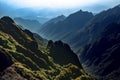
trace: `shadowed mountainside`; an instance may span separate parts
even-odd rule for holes
[[[114,23],[112,23],[108,25],[104,30],[101,36],[96,39],[95,42],[92,43],[86,46],[83,52],[80,56],[81,60],[84,65],[84,66],[88,71],[89,72],[105,80],[119,80],[120,78],[120,57],[119,59],[120,55],[120,24]]]
[[[71,46],[73,50],[77,52],[78,50],[87,44],[88,44],[94,41],[101,33],[105,28],[105,27],[111,23],[116,22],[116,23],[120,23],[120,8],[119,6],[115,6],[115,7],[102,12],[94,16],[93,15],[92,13],[88,12],[81,11],[81,10],[77,12],[70,15],[71,16],[66,17],[66,19],[62,21],[60,21],[54,24],[52,23],[41,28],[39,34],[40,32],[40,35],[48,39],[59,40],[61,40],[67,43]]]
[[[41,36],[42,36],[48,39],[57,40],[62,40],[66,42],[68,42],[71,38],[72,36],[73,38],[73,35],[87,23],[93,16],[93,14],[89,12],[80,10],[80,11],[77,12],[70,15],[63,20],[61,21],[55,22],[51,22],[51,20],[44,24],[41,28],[39,32]],[[50,24],[47,24],[48,23]]]

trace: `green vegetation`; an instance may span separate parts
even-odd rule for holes
[[[21,29],[13,22],[11,23],[7,23],[7,19],[5,19],[5,23],[3,25],[3,21],[0,21],[0,52],[1,50],[5,51],[5,55],[11,56],[8,58],[13,61],[13,65],[12,66],[8,66],[12,68],[14,72],[13,73],[9,72],[6,72],[12,75],[14,75],[17,73],[23,80],[60,80],[72,80],[70,79],[77,80],[85,80],[90,79],[94,80],[94,78],[93,77],[86,74],[82,68],[80,64],[79,66],[80,63],[75,62],[76,61],[77,57],[73,55],[75,55],[70,49],[68,45],[62,46],[64,45],[61,41],[59,46],[58,44],[60,43],[52,43],[52,45],[57,45],[53,47],[52,46],[40,49],[38,49],[38,45],[40,46],[39,42],[37,43],[36,39],[35,39],[27,34]],[[75,61],[74,60],[71,56],[68,55],[72,55],[75,59],[76,58]],[[4,74],[1,76],[1,80],[3,78],[2,76],[4,76],[7,74]],[[59,57],[59,59],[58,60],[54,57]],[[8,29],[6,28],[10,27],[13,29]],[[64,53],[66,57],[63,57]],[[56,55],[52,55],[55,53],[56,53]],[[64,61],[62,61],[62,60],[66,60]],[[6,68],[8,67],[7,65]],[[60,58],[61,60],[60,62]],[[7,64],[6,62],[5,64]],[[16,76],[12,76],[14,77]],[[12,77],[11,79],[13,79]],[[46,44],[45,45],[46,47]]]

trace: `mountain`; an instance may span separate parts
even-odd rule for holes
[[[44,29],[44,26],[46,26],[57,23],[57,22],[62,21],[66,18],[64,15],[59,15],[61,16],[58,16],[48,21],[42,25]]]
[[[75,27],[77,23],[72,26],[72,22],[76,22],[78,21],[80,25],[81,23],[77,19],[79,18],[72,15],[70,16],[73,16],[71,20],[71,25],[67,25],[67,29],[66,27],[61,27],[66,25],[62,23],[67,19],[69,18],[67,17],[64,21],[60,22],[59,23],[59,29],[57,23],[53,25],[52,26],[55,26],[51,28],[51,31],[52,32],[47,31],[43,36],[47,36],[48,40],[49,39],[49,35],[55,40],[59,39],[65,41],[73,47],[72,49],[77,50],[75,51],[79,50],[77,53],[82,64],[83,64],[83,68],[89,73],[95,75],[93,76],[97,76],[98,79],[103,80],[119,80],[120,78],[120,58],[119,60],[120,54],[120,35],[119,37],[120,31],[120,6],[116,6],[114,7],[109,9],[101,12],[102,13],[97,14],[88,20],[82,27],[81,29],[79,26],[79,28],[75,30]],[[71,32],[73,33],[67,35],[66,34],[70,32]],[[64,37],[60,37],[64,35],[66,35],[66,36],[63,38]],[[52,30],[54,30],[55,28],[56,33]],[[62,33],[65,29],[66,32]],[[49,24],[48,27],[51,27]],[[73,30],[70,31],[70,28],[71,29]],[[53,32],[55,33],[53,34],[52,34]],[[59,32],[59,36],[58,34]],[[68,42],[67,40],[68,38]],[[73,27],[70,27],[71,26]],[[53,35],[50,35],[51,34]]]
[[[42,36],[48,39],[58,40],[62,40],[64,42],[68,43],[76,53],[79,49],[81,51],[83,46],[92,42],[98,37],[107,25],[113,22],[115,22],[119,23],[120,21],[120,7],[118,6],[115,7],[110,9],[109,9],[105,11],[100,12],[102,13],[96,14],[94,17],[92,13],[88,12],[81,11],[81,10],[75,13],[74,13],[67,17],[66,18],[64,21],[60,21],[60,22],[54,24],[50,24],[41,28],[39,32],[41,36]]]
[[[58,41],[54,42],[50,40],[48,43],[48,46],[46,46],[50,49],[50,53],[52,54],[50,54],[54,59],[56,63],[60,63],[61,65],[66,64],[68,64],[70,62],[78,66],[82,66],[79,64],[79,61],[77,57],[77,55],[75,55],[68,45],[64,43],[63,43],[60,41]],[[61,61],[61,57],[65,57],[62,59]],[[60,53],[64,53],[64,55],[62,54]],[[57,56],[56,54],[57,52]]]
[[[100,80],[119,80],[120,78],[120,50],[120,23],[119,24],[117,23],[112,23],[108,25],[104,30],[101,35],[102,36],[100,36],[95,40],[96,41],[92,43],[88,45],[87,44],[84,50],[81,54],[80,56],[81,60],[81,61],[88,72],[90,72],[95,75],[96,75],[100,78],[102,79]]]
[[[63,40],[65,42],[69,43],[69,41],[74,35],[75,34],[93,17],[93,14],[89,12],[80,10],[80,11],[77,12],[72,14],[67,17],[62,21],[55,22],[55,23],[48,21],[49,24],[46,25],[46,23],[44,27],[43,25],[39,32],[39,34],[45,38],[49,39],[58,40]]]
[[[80,31],[79,29],[79,32],[73,37],[72,38],[70,41],[70,43],[74,43],[74,47],[80,47],[85,46],[85,45],[90,43],[94,41],[101,33],[102,31],[103,33],[103,31],[106,27],[107,26],[111,23],[115,23],[113,22],[117,23],[120,23],[120,7],[118,6],[116,6],[112,8],[102,12],[94,16]],[[77,41],[76,42],[76,43],[73,42]]]
[[[78,53],[79,53],[80,60],[81,62],[84,66],[83,66],[86,70],[88,72],[94,75],[99,76],[97,77],[102,79],[100,80],[118,80],[120,79],[120,75],[119,71],[120,69],[119,56],[120,58],[119,52],[120,44],[119,46],[120,41],[119,43],[120,36],[119,38],[120,28],[120,8],[119,6],[115,6],[115,7],[102,12],[98,14],[85,26],[83,30],[80,31],[78,35],[75,36],[77,37],[72,39],[74,40],[79,38],[79,42],[77,43],[77,47],[78,46],[82,46],[84,45],[86,47],[82,47]]]
[[[39,48],[40,45],[43,46],[43,45],[39,44],[41,40],[44,41],[39,35],[33,33],[28,30],[23,30],[9,17],[5,16],[0,19],[0,80],[72,80],[70,79],[79,80],[95,80],[95,78],[94,77],[87,74],[83,69],[77,57],[70,48],[69,45],[66,44],[60,41],[52,42],[54,41],[48,41],[46,48]],[[46,43],[44,46],[45,47]]]
[[[28,29],[34,32],[37,32],[40,27],[41,27],[41,23],[40,23],[36,20],[32,20],[20,18],[21,17],[18,17],[14,18],[15,22],[23,27],[23,28]]]

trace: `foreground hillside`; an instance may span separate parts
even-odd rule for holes
[[[63,43],[60,41],[52,42],[54,41],[48,41],[48,46],[39,44],[41,40],[36,39],[39,37],[34,36],[34,34],[27,30],[23,30],[9,17],[4,17],[0,19],[0,80],[73,80],[94,80],[94,78],[93,77],[86,74],[83,69],[77,57],[73,52],[68,45]],[[40,49],[39,50],[38,46],[42,46],[45,48]]]

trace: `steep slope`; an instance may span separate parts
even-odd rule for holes
[[[40,23],[36,20],[31,20],[18,17],[17,17],[13,19],[15,20],[15,22],[23,27],[23,28],[28,29],[34,32],[37,32],[40,27],[41,27],[41,23]]]
[[[61,16],[58,16],[48,21],[41,26],[47,26],[51,24],[54,24],[60,21],[63,21],[66,17],[63,15],[59,15]]]
[[[41,36],[42,36],[48,39],[58,40],[62,40],[68,42],[72,35],[73,36],[76,32],[77,31],[83,27],[93,16],[93,14],[92,13],[85,11],[81,11],[81,10],[77,12],[72,14],[67,17],[62,21],[61,21],[54,23],[50,23],[44,26],[43,25],[39,32]]]
[[[93,77],[86,74],[83,69],[74,53],[68,54],[68,52],[71,52],[70,48],[68,47],[63,46],[64,47],[61,52],[64,56],[65,53],[66,57],[65,57],[59,56],[58,62],[52,54],[54,54],[54,53],[50,51],[55,51],[56,55],[60,55],[59,50],[61,50],[62,46],[58,45],[57,46],[56,42],[54,43],[55,47],[53,48],[57,47],[55,50],[49,47],[46,47],[46,49],[38,49],[38,45],[39,45],[34,35],[34,34],[27,30],[22,30],[11,18],[6,16],[0,19],[0,65],[0,80],[72,80],[70,79],[82,80],[86,79],[87,80],[94,80],[94,78]],[[64,61],[66,63],[60,63],[63,62],[62,60],[70,60],[68,61]],[[75,56],[73,57],[67,57],[68,56]],[[62,42],[59,44],[63,44]],[[76,58],[75,60],[72,58]]]
[[[81,52],[83,46],[85,46],[85,45],[90,43],[96,39],[96,37],[98,37],[108,24],[113,23],[111,22],[115,22],[120,23],[120,7],[118,6],[115,7],[110,9],[109,9],[98,14],[94,16],[93,17],[92,13],[87,12],[79,11],[73,14],[72,14],[65,19],[64,21],[58,22],[58,23],[45,26],[43,27],[45,28],[41,28],[40,32],[41,36],[42,36],[48,39],[59,40],[61,40],[67,43],[71,46],[74,51],[78,51],[80,49]],[[48,30],[43,30],[46,28]]]
[[[120,78],[120,61],[119,63],[120,59],[120,24],[114,23],[112,23],[108,25],[105,29],[101,36],[94,42],[86,46],[83,52],[80,56],[82,62],[88,71],[89,72],[93,72],[91,73],[98,76],[98,77],[103,79],[104,80],[119,80]]]
[[[60,63],[61,65],[65,65],[69,63],[70,61],[73,65],[74,64],[80,67],[81,69],[82,67],[78,59],[77,54],[76,56],[74,52],[73,54],[73,52],[67,44],[63,43],[60,41],[52,42],[54,41],[49,41],[48,43],[48,47],[47,45],[48,49],[50,49],[50,54],[54,59],[56,63]],[[64,54],[64,55],[63,56],[63,54]],[[62,59],[61,60],[61,58],[62,58]]]
[[[107,26],[111,23],[115,22],[116,23],[120,23],[120,7],[119,6],[115,6],[115,7],[102,12],[96,15],[92,18],[93,19],[89,21],[83,28],[84,29],[79,30],[77,34],[73,37],[72,38],[69,43],[72,43],[70,44],[75,43],[72,45],[76,48],[77,47],[78,48],[79,46],[79,48],[85,45],[90,43],[96,39],[106,27]]]

